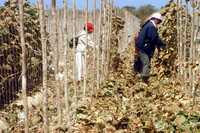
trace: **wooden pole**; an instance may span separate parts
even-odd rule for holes
[[[107,63],[107,77],[109,73],[110,58],[110,55],[111,43],[112,29],[111,30],[112,26],[112,9],[113,11],[112,6],[112,0],[109,0],[108,12],[109,10],[108,18],[109,22],[108,20],[108,37],[109,35],[108,40],[108,48]]]
[[[112,24],[113,10],[113,0],[111,0],[111,1],[110,5],[111,3],[110,8],[111,8],[110,11],[110,21],[109,34],[110,34],[109,37],[110,35],[109,41],[110,45],[109,43],[109,54],[108,63],[109,61],[108,66],[108,72],[110,68],[110,61],[111,63],[110,58],[110,56],[111,52],[110,54],[111,44],[112,46],[111,41],[112,37],[111,39],[112,35]]]
[[[96,48],[95,46],[93,49],[93,71],[92,69],[93,73],[93,78],[92,76],[93,80],[93,82],[92,89],[93,87],[92,93],[95,94],[96,94],[96,85],[95,87],[96,79],[96,73],[95,69],[96,65],[96,51],[97,53]],[[94,9],[93,14],[93,18],[94,28],[94,32],[93,37],[94,43],[96,46],[97,43],[96,38],[97,40],[96,34],[97,36],[97,28],[96,24],[97,26],[96,19],[96,0],[94,0],[94,4],[93,11]]]
[[[180,2],[179,4],[180,0],[177,0],[177,10],[178,8],[177,15],[177,26],[176,24],[177,32],[177,43],[178,55],[177,53],[178,57],[178,65],[179,63],[178,70],[178,78],[180,78],[180,13],[179,8],[180,10],[180,4],[179,6]]]
[[[67,127],[69,126],[70,122],[70,117],[69,113],[70,115],[69,102],[69,98],[68,83],[68,67],[67,63],[68,59],[68,51],[67,53],[68,47],[68,34],[67,23],[68,19],[67,14],[67,0],[64,0],[64,20],[63,18],[64,24],[64,30],[63,35],[64,33],[64,43],[63,41],[64,45],[64,85],[65,99],[65,103],[66,115],[65,113],[67,123]]]
[[[57,107],[58,123],[59,127],[61,125],[62,121],[62,112],[61,105],[62,107],[61,102],[61,92],[62,80],[63,80],[61,76],[62,74],[63,68],[62,64],[63,65],[61,62],[59,66],[58,64],[58,70],[56,78],[56,82],[57,86],[56,91],[57,95],[56,93],[57,97],[56,95],[57,99],[56,97]],[[61,51],[59,49],[61,43],[60,43],[62,39],[60,32],[62,27],[61,27],[60,23],[61,21],[61,16],[60,18],[61,13],[59,10],[57,13],[56,25],[57,29],[57,51]],[[60,57],[59,56],[60,52],[58,52],[56,56]],[[59,63],[58,59],[59,58],[56,59]]]
[[[191,75],[190,80],[190,81],[192,89],[192,94],[194,97],[194,71],[192,69],[192,65],[194,65],[194,9],[192,6],[192,26],[191,31],[192,29],[191,34],[191,45],[190,49],[191,47],[190,51],[190,55],[191,59],[190,57],[191,61],[190,68],[191,73],[190,77]]]
[[[73,44],[74,48],[73,46],[74,59],[73,68],[74,82],[74,101],[76,106],[75,109],[77,106],[77,101],[78,103],[77,99],[78,101],[77,96],[77,90],[76,75],[76,49],[75,44],[75,40],[74,38]],[[76,36],[76,0],[73,0],[73,28],[72,26],[73,30],[73,38],[77,37]]]
[[[111,67],[110,64],[111,66],[110,56],[111,42],[112,37],[111,39],[112,33],[112,22],[113,14],[113,10],[114,0],[110,0],[110,19],[109,32],[109,46],[108,51],[109,49],[108,62],[108,67],[107,65],[108,69],[108,72]]]
[[[102,21],[102,0],[100,0],[100,9],[99,24],[99,38],[98,42],[97,57],[97,90],[101,89],[100,88],[100,59],[99,61],[100,57],[100,48],[102,44],[102,26],[101,28],[102,24],[101,25]]]
[[[109,37],[110,39],[109,30],[110,18],[110,14],[109,10],[110,12],[109,5],[109,0],[107,0],[106,3],[106,9],[105,7],[106,11],[106,52],[105,59],[106,61],[104,71],[105,69],[104,73],[105,79],[107,77],[108,73],[108,67],[109,53]]]
[[[84,66],[85,64],[84,69],[84,88],[83,92],[84,98],[86,95],[86,93],[87,89],[86,91],[87,85],[87,48],[84,54],[85,54],[84,57],[85,62]],[[88,0],[85,0],[86,4],[85,11],[85,23],[89,22],[88,21]],[[88,32],[85,33],[87,33],[86,38],[87,36],[86,44],[87,42],[87,47],[88,45]],[[86,26],[86,31],[87,31],[87,27]]]
[[[195,51],[196,49],[194,39],[194,35],[195,21],[195,9],[192,5],[192,25],[191,40],[191,51],[192,63],[190,64],[194,65],[196,63],[195,60]],[[191,77],[192,75],[191,79],[191,83],[193,84],[191,84],[192,90],[193,100],[193,104],[195,104],[196,93],[195,84],[195,70],[191,68],[191,73],[192,73]]]
[[[22,88],[23,102],[24,106],[25,118],[25,133],[28,133],[29,131],[28,113],[28,105],[26,91],[27,93],[27,85],[26,70],[27,72],[26,63],[26,48],[25,44],[24,29],[24,19],[23,14],[24,16],[24,11],[23,7],[24,3],[23,0],[19,0],[19,7],[20,23],[20,37],[22,52],[22,75],[21,73],[22,77]]]
[[[58,49],[57,34],[57,25],[56,27],[57,23],[57,15],[56,11],[57,13],[56,8],[56,0],[51,0],[51,10],[53,22],[52,23],[52,33],[53,31],[52,36],[52,41],[53,45],[52,45],[54,48],[54,64],[55,72],[54,70],[55,77],[55,79],[58,73],[58,57],[59,59],[58,54],[59,54]]]
[[[183,38],[183,30],[182,15],[184,14],[181,13],[182,11],[182,0],[180,0],[180,4],[181,12],[180,11],[179,18],[179,25],[180,23],[179,31],[179,35],[180,33],[179,38],[179,48],[180,46],[179,51],[180,53],[179,54],[180,58],[179,56],[180,62],[180,76],[179,74],[180,78],[183,76],[183,65],[182,67],[183,63],[183,40],[182,42]]]
[[[102,32],[102,42],[101,46],[102,44],[101,48],[102,46],[101,57],[101,75],[100,82],[101,84],[104,78],[104,73],[105,69],[104,71],[105,65],[105,54],[106,40],[105,32],[106,28],[105,27],[106,23],[105,19],[106,15],[105,2],[105,0],[102,0],[102,9],[103,7],[102,11],[103,10],[102,14],[103,12],[102,19],[102,25],[103,23]]]
[[[187,81],[188,81],[188,67],[186,67],[186,65],[188,62],[187,63],[188,58],[187,60],[187,53],[186,55],[187,51],[187,47],[188,48],[187,44],[188,38],[188,33],[187,29],[188,23],[188,2],[186,2],[186,15],[185,19],[184,32],[185,35],[184,36],[185,40],[184,38],[184,43],[185,43],[183,47],[184,47],[184,65],[185,63],[184,68],[184,80]],[[187,84],[189,83],[185,82],[184,83],[184,88],[187,89]]]
[[[42,53],[43,69],[43,97],[44,95],[43,102],[43,110],[44,114],[43,116],[44,124],[44,128],[43,126],[44,133],[48,133],[49,132],[48,117],[47,109],[48,107],[48,102],[47,85],[47,43],[46,45],[47,40],[45,27],[45,23],[44,8],[44,4],[43,0],[38,0],[39,5],[39,9],[40,25],[41,40],[42,46]]]

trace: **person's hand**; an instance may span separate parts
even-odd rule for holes
[[[162,49],[166,49],[166,46],[168,46],[164,43],[163,43],[160,48]]]

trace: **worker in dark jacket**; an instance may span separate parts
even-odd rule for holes
[[[158,34],[158,32],[157,25],[161,23],[162,21],[162,17],[160,13],[155,13],[151,15],[151,16],[148,20],[142,27],[138,36],[136,43],[136,47],[139,51],[139,58],[142,63],[142,67],[141,76],[143,80],[143,81],[147,83],[150,75],[150,62],[156,48],[160,49],[165,47],[164,43],[163,43]]]

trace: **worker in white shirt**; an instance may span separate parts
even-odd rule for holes
[[[85,73],[86,75],[85,70],[86,72],[85,63],[86,49],[88,46],[92,47],[96,47],[94,43],[91,39],[91,35],[94,31],[94,25],[91,23],[89,22],[85,24],[83,30],[77,35],[78,37],[78,43],[76,49],[76,80],[79,82],[84,79]]]

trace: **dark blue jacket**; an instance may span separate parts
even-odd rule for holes
[[[140,32],[136,42],[136,46],[139,50],[140,51],[146,53],[149,57],[150,59],[153,55],[156,47],[157,48],[164,48],[165,46],[160,38],[158,34],[158,30],[151,21],[148,21],[142,28]]]

